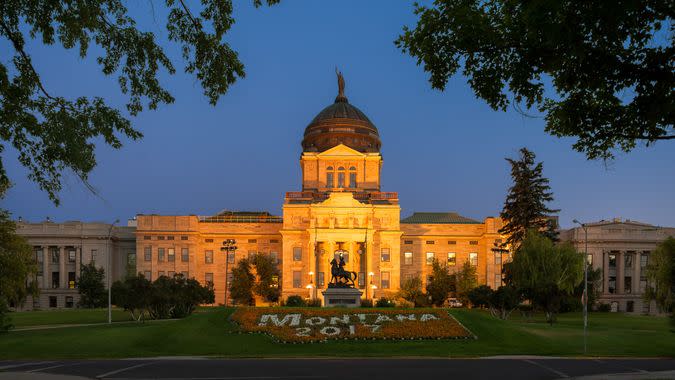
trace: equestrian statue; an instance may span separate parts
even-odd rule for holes
[[[357,278],[357,273],[355,272],[345,270],[344,267],[346,264],[344,258],[341,253],[338,260],[334,257],[330,263],[331,267],[331,280],[328,286],[330,288],[354,288],[356,285],[355,281]]]

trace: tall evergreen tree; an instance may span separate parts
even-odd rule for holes
[[[553,201],[553,195],[550,189],[549,180],[542,175],[543,166],[541,162],[535,164],[535,154],[525,148],[521,148],[519,159],[505,158],[511,164],[511,175],[514,183],[510,189],[500,216],[505,221],[505,225],[498,232],[508,236],[505,244],[511,246],[514,250],[519,247],[529,229],[535,229],[553,241],[557,241],[557,232],[549,217],[561,210],[547,208],[546,203]]]
[[[80,277],[78,283],[78,291],[80,295],[80,300],[78,304],[80,307],[89,308],[93,308],[104,307],[107,303],[107,291],[104,283],[105,273],[103,268],[97,268],[93,262],[82,267]]]

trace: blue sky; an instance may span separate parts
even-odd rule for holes
[[[398,191],[403,217],[415,211],[453,211],[478,219],[499,214],[510,182],[509,167],[504,157],[516,155],[519,147],[528,146],[544,164],[544,173],[550,180],[562,227],[570,226],[572,218],[589,221],[619,217],[675,227],[675,144],[666,142],[638,148],[629,154],[618,153],[613,162],[591,161],[571,149],[573,139],[560,139],[543,133],[544,120],[523,117],[515,111],[497,112],[475,97],[462,76],[452,78],[445,92],[432,90],[422,69],[393,45],[403,26],[415,24],[412,2],[371,1],[285,1],[275,7],[254,9],[248,0],[235,2],[236,23],[226,38],[245,64],[247,77],[239,80],[215,107],[209,105],[196,79],[183,73],[178,48],[166,41],[165,16],[158,6],[153,11],[147,2],[134,2],[131,11],[143,29],[155,32],[179,69],[175,76],[162,75],[161,81],[176,98],[176,103],[143,113],[131,121],[146,136],[139,142],[127,142],[120,151],[100,145],[97,151],[99,164],[91,175],[91,183],[99,190],[100,198],[89,193],[75,176],[66,174],[61,207],[55,207],[38,187],[26,178],[26,171],[16,162],[16,152],[9,149],[2,156],[14,185],[2,205],[18,217],[37,222],[48,216],[54,220],[111,221],[118,218],[123,221],[140,213],[211,215],[221,210],[266,210],[279,215],[285,192],[300,190],[300,141],[305,127],[320,110],[333,102],[337,91],[334,69],[338,65],[345,77],[348,100],[365,112],[381,132],[383,158],[382,191]],[[95,60],[96,50],[82,61],[76,52],[33,43],[28,47],[49,91],[66,97],[101,96],[121,108],[125,101],[113,77],[103,77]],[[0,49],[7,51],[6,41],[0,41]]]

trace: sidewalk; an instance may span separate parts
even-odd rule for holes
[[[82,377],[78,376],[66,375],[60,375],[44,373],[37,372],[33,373],[21,372],[0,372],[0,380],[89,380],[89,378]]]

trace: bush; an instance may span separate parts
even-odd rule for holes
[[[396,306],[394,302],[391,300],[385,297],[383,297],[378,299],[375,305],[375,307],[383,308],[390,307],[394,307]]]
[[[361,307],[372,308],[373,306],[373,304],[372,299],[361,299]]]
[[[397,299],[396,302],[396,306],[400,308],[413,308],[415,307],[415,303],[408,301],[404,299]]]
[[[5,298],[0,297],[0,333],[6,332],[13,328],[9,315],[9,308],[7,304],[4,299]]]
[[[322,303],[320,299],[309,299],[311,300],[307,300],[306,305],[308,307],[321,307],[322,305]]]
[[[599,303],[597,306],[597,311],[600,312],[610,312],[611,310],[611,305],[607,303]]]
[[[470,290],[467,294],[467,296],[473,307],[487,308],[490,304],[490,301],[492,297],[494,292],[488,285],[482,285]]]
[[[305,301],[301,296],[296,295],[292,295],[287,298],[284,306],[289,307],[303,307],[307,306],[306,302]]]
[[[489,301],[490,310],[492,315],[504,320],[508,319],[513,310],[518,307],[520,300],[520,294],[513,286],[501,286],[495,291],[493,291]]]

